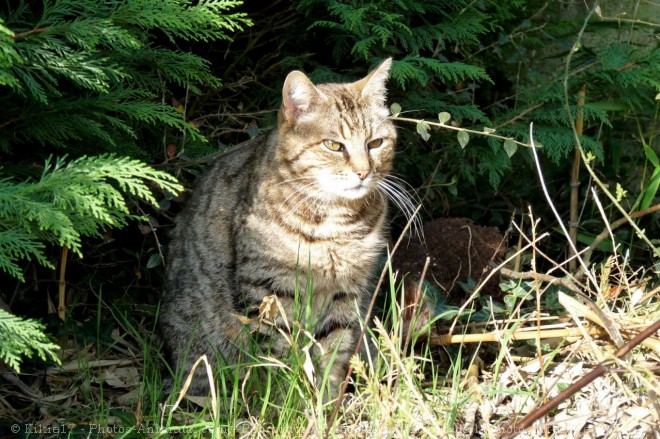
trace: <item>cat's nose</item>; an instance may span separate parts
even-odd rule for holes
[[[363,180],[367,177],[370,172],[369,170],[357,170],[359,171],[355,171],[355,172],[361,180]]]

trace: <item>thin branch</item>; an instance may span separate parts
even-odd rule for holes
[[[537,279],[540,281],[548,283],[552,285],[560,285],[576,293],[582,293],[581,289],[574,284],[570,279],[564,278],[560,278],[550,275],[541,273],[537,273],[533,271],[521,272],[517,272],[503,267],[499,269],[502,276],[512,279],[526,280]]]
[[[12,36],[12,39],[17,40],[35,34],[43,33],[49,29],[48,27],[44,28],[40,28],[34,29],[28,31],[17,33]]]
[[[496,331],[478,334],[460,334],[454,335],[450,334],[436,335],[430,337],[429,346],[468,343],[497,342],[502,342],[516,340],[533,340],[538,338],[542,339],[561,338],[573,337],[582,338],[583,334],[579,328],[549,329],[537,331],[538,327],[536,326],[526,330],[504,331]],[[589,335],[596,336],[602,336],[607,335],[607,331],[595,326],[588,329]]]
[[[619,22],[617,23],[625,22],[635,24],[640,24],[652,27],[660,27],[660,24],[656,22],[650,22],[637,19],[631,19],[616,17],[609,17],[603,16],[600,7],[596,7],[595,14],[601,19],[605,22]]]
[[[492,128],[497,129],[498,129],[511,124],[523,118],[528,114],[544,105],[544,103],[540,103],[532,106],[524,110],[519,113],[514,117],[505,122],[502,123]]]
[[[578,223],[579,193],[578,189],[580,184],[579,177],[581,159],[579,149],[576,144],[574,148],[573,164],[571,172],[570,191],[570,214],[569,227],[570,239],[573,244],[570,249],[569,256],[576,256],[577,253],[572,250],[577,248],[577,238],[579,222]],[[579,90],[577,103],[578,109],[576,117],[576,131],[578,136],[582,136],[584,125],[584,107],[586,91],[586,84],[582,84]],[[574,273],[577,268],[576,259],[572,259],[569,263],[569,270]]]
[[[496,138],[503,140],[509,140],[514,142],[519,145],[530,148],[533,146],[527,143],[521,142],[511,137],[502,136],[490,132],[473,130],[460,127],[457,127],[437,122],[431,122],[426,120],[401,117],[397,116],[391,116],[389,120],[408,122],[416,123],[417,124],[421,123],[425,123],[432,126],[443,128],[455,131],[459,131]]]

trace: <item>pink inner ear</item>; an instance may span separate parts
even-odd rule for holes
[[[320,98],[321,94],[312,83],[302,72],[294,71],[289,74],[285,81],[283,91],[283,100],[284,114],[287,121],[294,123],[303,115],[311,110],[311,108],[315,101]]]
[[[292,122],[296,120],[309,109],[309,104],[302,100],[293,98],[290,94],[287,94],[284,100],[285,113],[287,120]]]

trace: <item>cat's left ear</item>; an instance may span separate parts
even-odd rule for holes
[[[357,86],[361,88],[361,97],[367,97],[374,98],[385,103],[387,93],[386,84],[392,63],[392,58],[388,58],[364,78],[357,83]]]

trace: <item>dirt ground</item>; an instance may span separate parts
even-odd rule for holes
[[[479,226],[467,218],[440,218],[424,224],[425,244],[414,238],[404,242],[394,256],[394,267],[402,274],[408,273],[414,282],[419,280],[423,271],[426,257],[430,257],[430,263],[425,278],[446,295],[451,302],[461,302],[465,295],[458,282],[472,278],[477,284],[486,277],[489,271],[488,263],[492,261],[496,263],[500,261],[506,250],[506,244],[503,236],[497,228]],[[484,286],[482,293],[487,294],[498,295],[502,292],[498,289],[499,276],[493,276]]]

